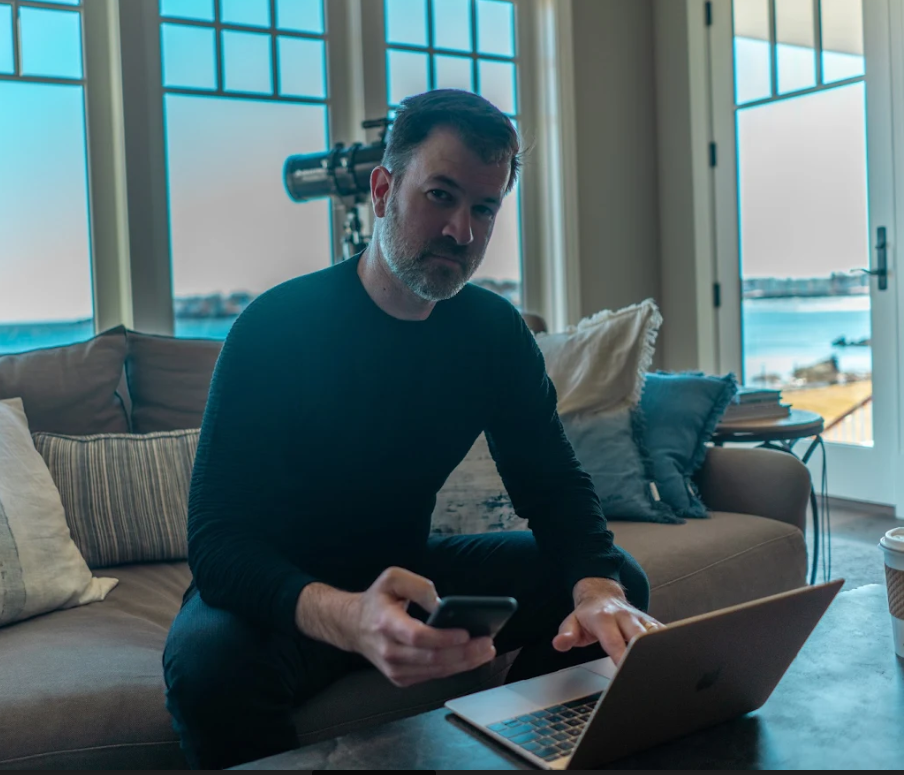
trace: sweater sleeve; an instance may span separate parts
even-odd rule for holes
[[[497,371],[494,407],[487,429],[488,444],[516,512],[527,520],[541,550],[559,566],[570,591],[580,579],[594,577],[619,580],[619,571],[624,561],[609,530],[590,476],[580,466],[558,416],[556,391],[547,374],[543,356],[533,336],[516,311],[512,309],[513,315],[504,339],[503,355],[497,361],[505,367]]]
[[[285,414],[294,403],[286,398],[291,386],[292,357],[288,359],[282,339],[252,305],[235,323],[223,347],[214,372],[191,481],[188,515],[188,558],[197,589],[205,603],[226,610],[267,627],[287,632],[296,632],[295,607],[302,589],[316,579],[289,561],[281,551],[271,526],[292,518],[293,499],[287,489],[292,479],[289,470],[288,437]]]

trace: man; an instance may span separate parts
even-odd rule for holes
[[[236,322],[224,346],[213,377],[191,484],[188,533],[193,582],[168,638],[164,659],[168,704],[188,760],[195,767],[222,768],[298,746],[290,711],[344,675],[372,663],[396,685],[407,686],[477,668],[501,653],[522,647],[507,680],[518,680],[600,657],[604,650],[618,661],[632,637],[659,624],[644,613],[650,588],[637,563],[614,546],[589,477],[576,461],[556,412],[556,396],[535,341],[516,309],[501,297],[467,282],[482,262],[497,214],[521,164],[519,138],[509,119],[487,101],[467,92],[444,90],[412,97],[399,108],[383,162],[370,178],[376,223],[373,242],[359,257],[283,284],[259,297]],[[437,492],[483,430],[517,512],[528,519],[531,532],[431,538],[430,519]],[[441,595],[512,595],[520,608],[494,642],[456,630],[438,630],[423,624]]]

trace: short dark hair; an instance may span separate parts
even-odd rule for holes
[[[522,161],[522,146],[520,136],[509,117],[486,99],[468,91],[453,89],[440,89],[408,97],[399,106],[387,137],[387,144],[382,164],[395,174],[402,175],[418,146],[425,141],[436,127],[447,127],[456,131],[466,146],[488,164],[510,163],[510,174],[506,192],[510,192],[517,180]]]

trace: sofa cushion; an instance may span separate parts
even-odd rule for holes
[[[0,661],[4,673],[0,697],[0,769],[63,768],[97,769],[186,768],[164,701],[162,655],[168,631],[191,577],[186,563],[161,563],[117,567],[120,584],[103,603],[41,616],[0,630]],[[373,669],[351,674],[298,710],[295,719],[303,743],[339,735],[353,725],[382,722],[441,706],[446,699],[500,683],[512,658],[509,654],[474,672],[405,690],[397,689]]]
[[[167,632],[189,578],[187,566],[183,563],[116,568],[120,584],[103,603],[48,614],[0,630],[0,664],[4,665],[0,709],[0,768],[83,768],[88,769],[149,767],[172,768],[185,766],[164,704],[161,658]]]
[[[807,554],[804,536],[799,529],[783,522],[755,516],[719,512],[711,514],[711,519],[702,521],[692,520],[683,525],[659,525],[631,522],[610,522],[617,544],[634,556],[648,575],[651,585],[651,615],[664,622],[670,622],[798,588],[806,585]]]
[[[213,371],[223,342],[211,340],[187,339],[143,334],[127,331],[128,351],[126,362],[126,371],[132,407],[131,419],[133,432],[138,433],[200,428],[206,404]]]
[[[125,328],[119,327],[107,331],[87,341],[63,347],[56,347],[0,356],[0,399],[19,398],[23,400],[31,430],[80,435],[99,433],[124,433],[129,431],[129,422],[119,390],[126,356]]]
[[[193,429],[145,434],[104,434],[82,437],[40,433],[34,435],[35,446],[42,456],[59,491],[72,537],[90,567],[95,568],[131,563],[182,560],[187,558],[187,518],[189,487],[200,431]]]

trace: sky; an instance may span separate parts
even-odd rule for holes
[[[737,110],[742,276],[747,277],[815,277],[869,265],[865,99],[862,83],[815,94]],[[760,98],[769,87],[768,43],[743,38],[736,45],[737,92],[740,100]],[[790,89],[811,87],[815,79],[813,51],[783,45],[779,49],[780,86]],[[862,58],[836,54],[830,56],[825,73],[840,79],[862,70]]]
[[[322,107],[248,100],[169,95],[165,99],[174,291],[177,296],[238,291],[257,293],[290,277],[330,264],[328,201],[293,204],[284,192],[280,170],[287,155],[325,149],[325,115]],[[867,264],[864,114],[862,86],[739,111],[743,265],[745,276],[816,276]],[[81,86],[0,82],[0,322],[83,319],[91,316],[92,303],[85,147],[84,96]],[[502,279],[519,278],[518,199],[510,197],[503,206],[481,275]],[[61,44],[67,30],[30,28],[34,67],[78,69],[77,50]],[[754,95],[768,76],[760,40],[739,43],[739,93]],[[791,83],[805,79],[806,52],[783,47],[780,74]],[[190,46],[173,54],[172,67],[206,66],[201,49]],[[0,71],[9,46],[0,17]],[[850,58],[835,61],[840,70],[851,67]],[[318,66],[313,60],[296,64],[301,68]]]

